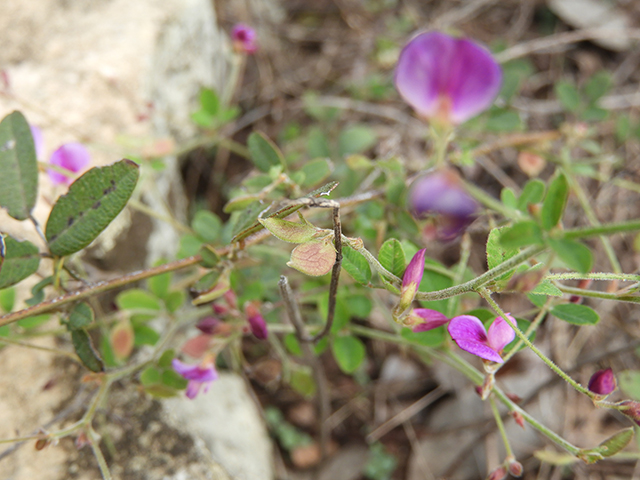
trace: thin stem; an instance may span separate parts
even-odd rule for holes
[[[605,281],[610,280],[633,281],[640,282],[640,275],[635,274],[613,273],[605,273],[601,272],[593,273],[583,273],[572,272],[566,273],[550,274],[545,277],[545,280],[585,280],[589,279],[596,280],[601,280]]]
[[[296,301],[286,276],[281,276],[278,284],[290,322],[294,325],[296,336],[300,342],[305,361],[313,371],[314,378],[318,391],[318,407],[320,414],[318,420],[318,426],[320,431],[321,443],[320,441],[322,459],[326,456],[329,437],[329,432],[327,420],[330,413],[330,401],[329,392],[324,369],[322,364],[315,354],[311,345],[308,341],[308,337],[297,302]]]
[[[513,219],[517,219],[522,217],[522,213],[517,210],[508,207],[488,194],[483,190],[468,182],[463,179],[462,182],[467,192],[487,208],[498,212],[506,218]]]
[[[463,280],[470,256],[471,242],[469,234],[465,232],[462,238],[461,245],[461,252],[460,259],[457,266],[453,280],[453,284],[458,284]],[[460,296],[455,296],[449,301],[447,309],[447,317],[450,318],[457,312],[460,300]]]
[[[496,313],[505,320],[523,342],[528,347],[546,364],[557,374],[575,389],[579,392],[584,394],[592,398],[593,394],[588,390],[574,380],[536,347],[531,342],[523,332],[519,329],[517,325],[509,319],[509,318],[499,306],[491,297],[491,293],[485,288],[480,288],[478,292],[491,306]]]
[[[90,425],[88,425],[85,431],[91,447],[98,464],[103,480],[111,480],[112,478],[107,464],[103,454],[99,446],[99,437]]]
[[[336,253],[336,260],[333,266],[329,290],[328,309],[326,322],[324,328],[309,340],[316,343],[330,332],[334,321],[338,285],[342,261],[342,233],[340,215],[340,207],[338,203],[333,209],[334,237],[334,242]]]
[[[630,295],[619,295],[615,293],[611,293],[589,290],[566,286],[559,284],[555,285],[564,293],[568,294],[588,297],[632,303],[640,303],[640,296]]]
[[[63,306],[95,295],[104,292],[164,273],[183,269],[198,264],[201,260],[201,255],[196,255],[145,270],[131,273],[108,281],[99,282],[78,290],[18,311],[6,314],[0,317],[0,326],[8,325],[21,319],[58,309]]]
[[[489,401],[492,411],[494,415],[495,421],[499,431],[505,448],[505,452],[507,457],[513,457],[513,453],[507,433],[503,422],[494,398],[490,395]]]
[[[547,248],[543,246],[530,246],[518,254],[486,272],[478,277],[468,282],[441,290],[432,292],[418,292],[415,297],[419,301],[427,301],[444,299],[469,292],[476,291],[494,279],[511,270],[542,252]]]
[[[593,226],[600,226],[601,224],[596,215],[582,187],[572,174],[570,168],[563,168],[562,170],[569,179],[571,187],[578,198],[578,200],[582,207],[589,222]],[[614,273],[621,273],[622,271],[619,261],[609,239],[605,236],[599,236]]]
[[[10,344],[52,353],[65,356],[80,364],[81,362],[78,356],[71,352],[32,344],[18,340],[13,339],[6,337],[0,337],[0,343]]]
[[[563,233],[563,237],[567,239],[574,239],[605,235],[611,235],[617,233],[636,231],[640,230],[640,220],[626,221],[628,222],[612,223],[589,227],[583,227],[565,230]]]

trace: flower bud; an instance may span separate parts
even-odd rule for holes
[[[523,468],[522,464],[514,459],[508,462],[508,470],[511,475],[515,477],[521,477],[523,472]]]
[[[252,303],[247,303],[245,306],[245,312],[251,331],[256,338],[263,340],[268,337],[268,332],[266,322],[264,318],[260,313],[257,307]]]
[[[616,404],[620,407],[619,410],[620,412],[634,421],[638,425],[640,426],[640,402],[628,400]]]
[[[254,29],[245,24],[237,24],[232,28],[231,37],[234,48],[238,53],[252,54],[257,50],[256,33]]]
[[[599,396],[606,396],[613,392],[617,387],[616,379],[611,368],[600,370],[594,373],[590,379],[588,385],[588,390]]]
[[[486,478],[486,480],[503,480],[507,478],[508,472],[507,474],[507,469],[503,466],[499,466],[491,472],[489,474]]]
[[[510,413],[514,420],[520,427],[524,429],[525,427],[525,422],[524,417],[520,413],[516,411],[515,411],[510,412]]]
[[[405,312],[411,305],[417,292],[424,273],[425,259],[425,255],[426,249],[420,249],[413,257],[409,263],[404,273],[400,296],[400,301],[396,309],[398,316]]]
[[[197,322],[196,328],[205,334],[210,335],[214,335],[216,332],[218,325],[219,327],[220,322],[217,318],[213,317],[206,317]]]
[[[444,169],[437,172],[419,177],[413,183],[410,188],[408,198],[408,208],[414,217],[421,219],[431,216],[435,217],[436,227],[436,238],[442,241],[449,241],[454,239],[466,229],[475,219],[479,207],[477,203],[462,187],[458,174],[454,170]]]

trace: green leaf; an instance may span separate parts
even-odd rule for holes
[[[316,391],[316,384],[313,378],[312,372],[308,369],[304,368],[298,368],[291,373],[290,382],[291,387],[297,392],[306,397],[310,398],[314,396]]]
[[[532,221],[523,221],[517,223],[510,227],[502,227],[499,242],[504,248],[511,249],[516,249],[516,254],[518,248],[533,244],[542,244],[543,240],[542,233],[538,225]]]
[[[305,179],[301,184],[302,187],[312,187],[320,183],[330,176],[333,171],[333,165],[329,158],[315,158],[317,159],[305,163],[302,167],[300,171],[304,173]]]
[[[345,373],[350,374],[354,373],[361,364],[365,357],[366,351],[364,344],[358,338],[351,336],[340,336],[333,339],[332,350],[335,359],[340,369]]]
[[[198,251],[202,258],[200,265],[206,268],[212,268],[217,266],[220,262],[220,258],[214,247],[209,246],[205,245]]]
[[[162,384],[154,384],[150,385],[144,387],[145,392],[155,398],[169,398],[177,396],[178,391],[175,389]]]
[[[152,328],[146,325],[138,325],[133,328],[134,336],[134,345],[140,347],[138,346],[147,345],[153,346],[156,344],[160,337],[159,333]]]
[[[70,312],[67,327],[70,330],[74,330],[81,329],[91,324],[94,320],[94,313],[92,309],[88,304],[83,302],[76,305]]]
[[[424,346],[435,347],[442,345],[445,340],[445,326],[422,332],[413,332],[410,328],[404,327],[401,331],[401,337],[406,340],[412,343]]]
[[[218,114],[220,103],[217,93],[213,90],[208,88],[202,88],[200,92],[200,104],[203,110],[214,117]]]
[[[338,148],[340,156],[347,156],[352,154],[361,153],[372,147],[377,142],[377,137],[374,131],[369,127],[365,125],[353,125],[341,130],[338,140]]]
[[[311,240],[319,233],[317,228],[308,223],[298,223],[272,217],[270,218],[259,218],[258,221],[273,235],[280,240],[291,243],[304,243]]]
[[[167,294],[164,299],[165,304],[167,309],[170,313],[175,313],[179,307],[183,305],[185,301],[185,293],[182,291],[172,291]]]
[[[201,210],[196,213],[192,222],[192,229],[205,241],[211,243],[215,242],[219,237],[222,227],[222,223],[218,216],[211,212],[205,210]]]
[[[148,286],[150,291],[157,297],[162,299],[166,296],[168,292],[170,287],[172,274],[168,272],[158,275],[157,275],[148,279]]]
[[[161,306],[158,299],[147,291],[140,289],[129,289],[117,295],[115,303],[120,309],[129,310],[135,310],[139,309],[148,310],[160,310]]]
[[[139,166],[133,162],[126,159],[108,166],[92,168],[75,181],[69,188],[69,192],[58,199],[53,207],[46,226],[46,238],[52,254],[61,256],[70,255],[86,247],[111,223],[124,207],[132,194],[139,176]]]
[[[161,372],[157,368],[153,367],[148,367],[141,373],[140,378],[140,382],[145,386],[156,384],[161,382]]]
[[[175,356],[175,352],[173,349],[169,349],[165,351],[164,351],[158,360],[158,366],[162,367],[163,368],[171,368],[172,364],[172,360],[173,360]]]
[[[584,93],[592,105],[594,103],[608,92],[612,84],[612,79],[610,74],[605,71],[600,71],[591,76],[584,86]]]
[[[620,431],[619,431],[599,444],[598,451],[605,457],[611,457],[618,453],[627,446],[634,436],[634,427],[629,427]]]
[[[513,209],[517,208],[518,201],[514,192],[511,188],[504,187],[501,191],[501,200],[504,205],[508,207]]]
[[[307,144],[308,156],[311,158],[318,158],[331,157],[331,151],[326,136],[320,128],[313,127],[309,130]]]
[[[361,294],[357,294],[353,295],[350,295],[344,298],[344,302],[347,308],[348,312],[350,316],[359,318],[363,319],[367,319],[373,307],[372,302],[368,296]]]
[[[501,228],[493,228],[488,235],[486,248],[487,264],[489,269],[494,268],[514,256],[518,253],[518,248],[506,247],[501,242],[503,234],[508,227],[503,227]],[[513,274],[509,272],[497,278],[499,280],[510,277]]]
[[[284,158],[281,152],[275,144],[261,132],[253,132],[249,137],[247,141],[247,145],[250,154],[251,160],[258,169],[263,172],[268,173],[271,167],[278,166],[286,167],[286,164]]]
[[[17,283],[35,273],[39,267],[40,257],[38,248],[27,240],[20,242],[7,235],[0,234],[4,239],[4,258],[0,270],[0,290]]]
[[[542,227],[546,230],[550,230],[557,225],[561,217],[567,202],[569,191],[568,181],[564,174],[558,173],[550,183],[548,189],[547,194],[544,200],[541,212],[541,219]]]
[[[0,207],[5,207],[11,217],[20,220],[27,219],[35,203],[37,194],[38,172],[35,148],[29,125],[23,114],[15,110],[0,122],[0,182]]]
[[[365,257],[361,254],[347,245],[343,243],[342,251],[343,255],[342,266],[353,279],[364,285],[368,285],[371,279],[371,269]]]
[[[189,234],[185,234],[180,238],[180,242],[179,249],[176,255],[177,258],[180,259],[186,258],[197,254],[202,246],[202,241],[199,237]]]
[[[384,242],[379,251],[378,255],[378,259],[382,266],[401,279],[403,275],[406,267],[406,258],[404,250],[401,243],[396,239],[392,238]]]
[[[560,297],[564,295],[561,290],[548,280],[545,280],[540,283],[529,293],[533,294],[543,295]]]
[[[302,352],[300,344],[297,339],[296,335],[293,333],[289,333],[284,337],[283,342],[288,351],[293,355],[298,356],[298,357],[302,356]]]
[[[188,381],[176,372],[170,369],[162,371],[162,384],[169,387],[179,390],[185,389],[187,387]]]
[[[624,394],[630,397],[635,400],[640,400],[640,371],[636,370],[626,370],[619,373],[617,377],[620,387]]]
[[[41,315],[36,315],[25,318],[18,321],[17,324],[19,326],[26,329],[30,329],[35,328],[49,321],[51,314],[39,314]]]
[[[90,370],[94,372],[100,372],[104,371],[104,365],[102,360],[94,349],[90,338],[86,330],[81,329],[71,331],[71,337],[73,346],[76,353],[84,365]]]
[[[554,306],[550,311],[550,313],[559,319],[575,325],[594,325],[598,323],[600,319],[599,315],[591,308],[585,305],[567,303]]]
[[[490,113],[490,117],[486,123],[485,128],[487,131],[500,132],[509,132],[521,130],[523,126],[522,124],[522,120],[518,112],[513,110],[503,110],[499,109]]]
[[[583,244],[577,241],[565,239],[549,239],[548,242],[551,247],[562,261],[570,268],[582,273],[589,273],[591,270],[593,262],[593,256],[590,249]]]
[[[11,312],[14,306],[15,302],[15,288],[7,288],[0,290],[0,309],[5,313]]]
[[[579,108],[581,104],[581,101],[579,92],[575,85],[566,81],[562,81],[557,83],[556,84],[554,89],[558,99],[565,109],[571,112],[576,112]]]
[[[526,212],[529,204],[537,204],[543,200],[545,191],[545,183],[537,179],[532,179],[527,182],[519,198],[517,208],[521,211]]]

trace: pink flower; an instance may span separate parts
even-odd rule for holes
[[[413,332],[422,332],[431,330],[441,326],[449,322],[449,319],[443,314],[435,310],[423,308],[417,308],[412,310],[409,316],[410,321],[413,326],[412,327]]]
[[[231,33],[231,37],[235,50],[238,52],[250,54],[254,53],[257,49],[256,38],[256,33],[254,29],[245,24],[240,23],[234,26]]]
[[[173,369],[184,378],[189,380],[186,391],[186,396],[190,399],[195,398],[199,392],[202,386],[204,386],[204,392],[207,392],[212,382],[218,379],[218,375],[212,362],[209,364],[189,365],[184,363],[177,359],[173,359],[172,362]]]
[[[600,370],[594,373],[590,379],[588,385],[588,390],[600,396],[606,396],[613,392],[617,387],[617,383],[615,377],[611,368]]]
[[[449,323],[448,330],[452,338],[461,349],[487,360],[499,363],[504,363],[500,355],[505,346],[514,340],[515,336],[515,332],[502,317],[497,317],[489,328],[488,333],[481,321],[476,317],[468,315],[462,315],[453,318]],[[507,313],[507,317],[514,323],[515,319]]]
[[[469,39],[457,38],[438,32],[425,32],[416,36],[405,46],[400,55],[395,73],[395,84],[398,91],[405,101],[411,105],[421,117],[432,119],[445,124],[460,124],[478,114],[490,106],[500,90],[502,79],[502,73],[500,67],[487,50]]]
[[[437,172],[419,177],[411,185],[408,197],[408,207],[413,216],[420,219],[435,216],[437,226],[436,235],[439,240],[446,241],[453,240],[474,221],[479,207],[477,203],[463,188],[456,172],[448,169],[444,169]]]
[[[409,263],[404,272],[400,295],[400,300],[398,308],[398,311],[404,312],[408,309],[413,301],[418,289],[424,273],[425,257],[426,249],[420,249],[414,256]]]
[[[263,340],[268,337],[268,331],[266,322],[264,318],[260,313],[258,309],[255,305],[251,303],[247,303],[245,306],[245,313],[252,333],[257,339]]]
[[[61,146],[51,155],[50,162],[51,164],[65,169],[72,173],[77,173],[83,170],[90,162],[90,155],[85,146],[79,143],[68,143]],[[53,170],[49,170],[48,174],[51,180],[55,184],[64,184],[68,185],[72,183],[73,179]]]

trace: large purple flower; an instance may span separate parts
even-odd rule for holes
[[[419,177],[411,185],[408,197],[408,207],[414,217],[422,219],[435,215],[437,222],[437,236],[439,240],[448,241],[454,239],[476,218],[476,213],[479,207],[478,203],[463,189],[459,177],[453,170],[443,169],[437,172]]]
[[[457,38],[438,32],[426,32],[416,36],[405,46],[400,55],[395,73],[395,85],[403,99],[412,106],[421,117],[433,119],[446,124],[459,124],[478,114],[490,106],[500,90],[502,79],[502,73],[500,67],[487,50],[469,39]]]
[[[173,369],[184,378],[189,380],[186,391],[186,396],[190,399],[195,398],[199,392],[202,386],[204,386],[204,392],[207,392],[212,382],[218,379],[218,375],[213,364],[213,363],[202,365],[204,364],[192,365],[186,364],[177,359],[173,359],[172,362]]]
[[[497,317],[489,328],[488,333],[481,321],[476,317],[469,315],[463,315],[452,318],[449,324],[448,330],[452,338],[461,349],[487,360],[499,363],[504,363],[500,355],[503,348],[515,339],[515,332],[502,317]],[[516,322],[512,316],[507,315],[512,322]]]
[[[79,143],[68,143],[61,146],[51,155],[50,162],[52,164],[65,169],[72,173],[77,173],[83,170],[90,162],[90,155],[85,146]],[[53,170],[49,170],[48,175],[54,184],[64,184],[68,185],[72,183],[73,179]]]

